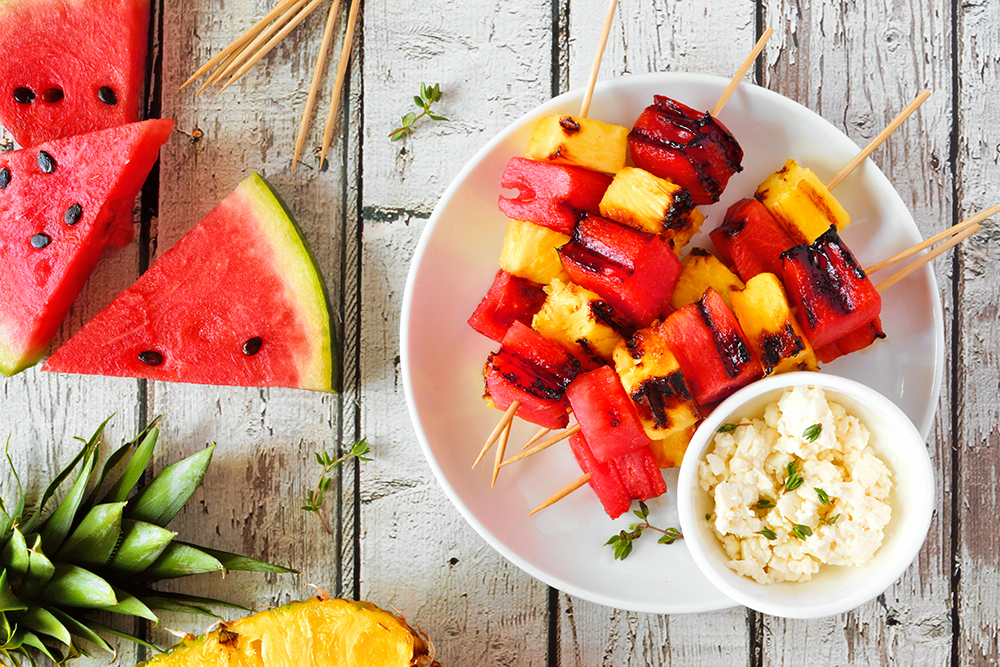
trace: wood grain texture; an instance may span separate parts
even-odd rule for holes
[[[808,106],[836,125],[862,147],[925,87],[931,89],[933,95],[872,157],[891,180],[926,237],[951,225],[953,180],[948,158],[951,148],[951,15],[947,3],[931,1],[906,4],[870,2],[855,6],[836,2],[809,3],[767,2],[765,22],[777,30],[766,50],[766,86]],[[764,620],[764,664],[799,664],[807,660],[836,665],[899,664],[940,665],[948,661],[951,651],[951,501],[951,374],[947,372],[929,445],[935,470],[935,513],[930,532],[916,563],[880,599],[839,617],[809,621]],[[946,320],[947,350],[952,336],[950,258],[935,264]]]
[[[957,477],[961,482],[956,490],[958,607],[957,665],[992,665],[1000,661],[996,637],[1000,631],[1000,615],[997,593],[1000,583],[997,554],[1000,549],[997,486],[1000,451],[1000,396],[997,391],[1000,374],[1000,342],[996,334],[1000,300],[1000,279],[995,268],[1000,238],[995,217],[984,229],[964,244],[957,262],[957,275],[962,279],[956,297],[960,338],[957,348],[957,420],[953,445],[957,455]],[[958,98],[959,114],[957,164],[960,185],[957,192],[959,217],[964,217],[1000,202],[1000,117],[995,101],[1000,79],[1000,37],[996,29],[1000,16],[1000,7],[994,2],[965,2],[957,6],[957,69],[961,82]]]
[[[429,214],[444,189],[468,158],[507,124],[548,98],[551,10],[548,2],[497,3],[442,0],[417,6],[382,1],[366,3],[363,28],[364,62],[363,170],[360,185],[364,231],[361,277],[361,389],[362,429],[377,453],[374,461],[361,467],[361,595],[380,605],[395,604],[434,638],[442,665],[545,665],[547,660],[548,588],[512,566],[486,544],[458,514],[434,479],[418,447],[405,406],[399,366],[399,312],[410,257]],[[421,122],[409,139],[392,143],[387,136],[412,107],[421,82],[440,83],[443,97],[438,110],[450,123]]]

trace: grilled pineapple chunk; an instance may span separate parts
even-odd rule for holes
[[[700,248],[694,248],[682,263],[682,270],[670,304],[675,310],[700,299],[708,287],[714,288],[723,298],[728,306],[732,307],[730,300],[730,292],[744,289],[744,283],[715,256]]]
[[[689,191],[667,179],[660,178],[644,170],[632,167],[626,167],[617,173],[600,203],[600,212],[602,216],[647,232],[659,235],[672,244],[677,253],[699,228],[704,217],[695,207]]]
[[[563,267],[556,249],[570,241],[570,237],[527,221],[510,220],[507,228],[499,262],[501,268],[512,275],[546,285],[554,279],[559,279],[565,282],[570,280]]]
[[[528,143],[526,157],[537,160],[577,166],[605,173],[616,173],[625,167],[628,128],[608,124],[595,120],[570,116],[550,116],[539,120]]]
[[[692,425],[684,429],[676,431],[664,438],[651,440],[650,449],[659,468],[670,468],[679,467],[693,435],[698,425]]]
[[[653,328],[638,330],[628,341],[622,341],[614,350],[615,367],[623,386],[634,404],[646,434],[652,439],[661,439],[695,424],[701,417],[676,358],[667,347],[665,339]]]
[[[610,310],[597,294],[574,284],[555,279],[544,288],[547,296],[539,312],[534,315],[531,327],[543,336],[560,344],[586,365],[597,367],[611,360],[614,349],[623,339],[607,321]]]
[[[818,370],[817,361],[812,347],[802,331],[791,311],[788,300],[781,283],[775,275],[770,273],[761,273],[751,278],[743,291],[734,291],[731,295],[732,308],[755,353],[761,361],[766,375],[802,370]]]
[[[758,188],[755,195],[779,223],[784,226],[791,236],[802,243],[812,243],[834,224],[839,232],[850,223],[850,218],[846,211],[812,171],[797,164],[796,160],[788,159],[783,168],[769,176]]]

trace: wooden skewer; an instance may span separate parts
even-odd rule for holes
[[[930,91],[925,89],[884,129],[874,138],[826,184],[828,189],[832,190],[858,166],[896,130],[930,95]]]
[[[319,87],[322,79],[322,75],[329,46],[332,40],[333,32],[339,7],[339,0],[332,0],[330,9],[319,52],[317,58],[313,77],[297,135],[290,172],[294,173],[302,147],[304,143]]]
[[[554,494],[531,512],[528,514],[530,516],[550,506],[583,486],[589,482],[591,478],[591,474],[587,473]]]
[[[752,51],[738,70],[721,96],[709,114],[716,118],[738,86],[742,82],[743,78],[750,67],[757,58],[774,31],[769,26],[757,41]]]
[[[874,287],[877,291],[881,292],[895,284],[938,256],[967,238],[980,229],[979,225],[974,223],[966,228],[961,232],[932,250],[887,279]]]
[[[581,430],[580,424],[576,424],[561,433],[540,443],[529,449],[523,451],[510,459],[504,461],[499,465],[502,467],[522,460],[529,457],[570,437]]]
[[[610,0],[602,32],[595,55],[586,91],[581,106],[579,117],[583,119],[587,117],[603,56],[613,22],[614,14],[619,0]]]
[[[1000,212],[1000,205],[996,205],[950,228],[939,233],[916,245],[874,265],[869,268],[865,269],[866,274],[871,274],[891,266],[905,259],[946,239],[955,235],[967,227],[980,222]]]
[[[539,429],[539,431],[522,447],[522,451],[526,450],[532,445],[553,430],[547,427],[543,427]]]
[[[279,31],[275,34],[248,60],[238,69],[218,92],[221,93],[234,83],[272,50],[290,32],[294,29],[326,0],[312,0]]]
[[[325,127],[320,155],[320,166],[325,160],[327,151],[331,141],[342,87],[350,57],[357,16],[360,5],[360,0],[352,0],[337,73]]]
[[[195,95],[198,96],[205,90],[219,81],[223,74],[224,70],[228,68],[230,64],[238,58],[242,52],[240,49],[230,54],[216,70],[210,74],[196,92]]]
[[[299,12],[309,0],[296,0],[293,4],[247,44],[231,62],[223,69],[213,74],[213,78],[218,81],[228,76],[245,62],[249,58],[268,40]]]
[[[504,429],[502,437],[498,446],[495,459],[492,479],[491,484],[491,489],[494,489],[508,441],[512,425],[513,420],[509,421]]]
[[[512,420],[517,410],[520,406],[520,401],[514,401],[506,411],[499,422],[491,433],[478,457],[472,466],[473,470],[483,458],[492,446],[500,436],[502,432]]]

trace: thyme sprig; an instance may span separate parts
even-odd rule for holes
[[[638,539],[647,529],[662,533],[656,543],[661,544],[672,544],[683,537],[679,530],[673,526],[663,529],[651,525],[648,521],[649,510],[644,502],[639,501],[640,510],[633,510],[633,514],[640,519],[641,523],[631,523],[628,530],[623,530],[609,539],[604,546],[611,546],[616,560],[623,560],[629,556],[632,551],[634,541]]]
[[[797,490],[804,482],[804,479],[798,471],[795,461],[788,463],[786,470],[787,470],[787,477],[784,483],[784,488],[785,492]]]
[[[365,437],[353,444],[348,452],[335,459],[328,451],[316,452],[315,456],[318,464],[322,467],[323,471],[317,483],[316,488],[308,493],[305,504],[300,508],[305,511],[316,513],[327,533],[332,535],[332,531],[322,511],[325,493],[329,490],[333,480],[332,473],[346,461],[352,458],[356,458],[360,461],[370,461],[374,459],[367,457],[371,450]]]
[[[413,98],[414,103],[420,111],[419,115],[412,111],[401,117],[401,126],[388,134],[391,141],[397,141],[413,133],[413,126],[417,121],[426,116],[434,121],[449,121],[447,117],[432,113],[432,105],[441,100],[442,95],[439,83],[431,86],[421,82],[420,95]]]

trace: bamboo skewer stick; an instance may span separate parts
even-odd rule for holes
[[[336,21],[336,15],[339,8],[340,0],[332,0],[330,9],[319,52],[317,58],[313,77],[297,135],[290,172],[294,173],[305,139],[318,92],[329,46],[332,41],[333,31]]]
[[[973,223],[944,243],[943,243],[879,284],[875,286],[876,291],[881,292],[895,284],[952,247],[964,240],[980,229],[979,224]]]
[[[714,117],[717,117],[736,89],[751,66],[765,46],[767,42],[774,32],[772,28],[768,27],[757,41],[753,49],[740,67],[719,99],[709,114]]]
[[[275,34],[242,65],[220,89],[219,94],[233,84],[266,55],[290,32],[300,24],[326,0],[313,0],[306,5],[279,31]]]
[[[517,462],[529,457],[570,437],[581,430],[580,424],[576,424],[561,433],[535,445],[536,446],[524,450],[520,453],[501,463],[501,467]]]
[[[225,68],[213,74],[213,78],[218,81],[228,76],[245,62],[249,58],[268,40],[293,18],[310,0],[296,0],[291,6],[247,44]]]
[[[547,427],[543,427],[539,429],[539,431],[522,447],[522,451],[526,450],[532,445],[553,430]]]
[[[491,433],[486,442],[483,448],[472,467],[474,469],[483,458],[492,446],[500,436],[502,432],[512,420],[517,410],[520,406],[520,401],[513,401],[502,417],[500,421]]]
[[[337,73],[323,136],[319,162],[321,166],[325,160],[327,151],[331,141],[342,87],[350,57],[358,12],[360,7],[360,0],[352,0],[351,4]]]
[[[895,119],[874,138],[826,184],[828,189],[832,190],[871,154],[877,148],[931,95],[930,91],[925,89],[897,115]]]
[[[507,424],[505,428],[497,450],[495,459],[492,479],[491,484],[491,490],[495,487],[496,482],[506,449],[513,421],[512,418]]]
[[[591,474],[587,473],[582,476],[562,489],[558,491],[531,512],[528,514],[530,516],[548,507],[562,499],[583,486],[589,482],[591,478]]]
[[[586,91],[581,106],[579,117],[583,118],[587,117],[603,56],[613,22],[615,11],[619,0],[610,0],[601,35],[595,55]]]
[[[919,252],[955,235],[967,227],[980,222],[1000,212],[1000,205],[996,205],[956,225],[935,235],[920,243],[866,269],[866,274],[871,274],[891,266]]]

